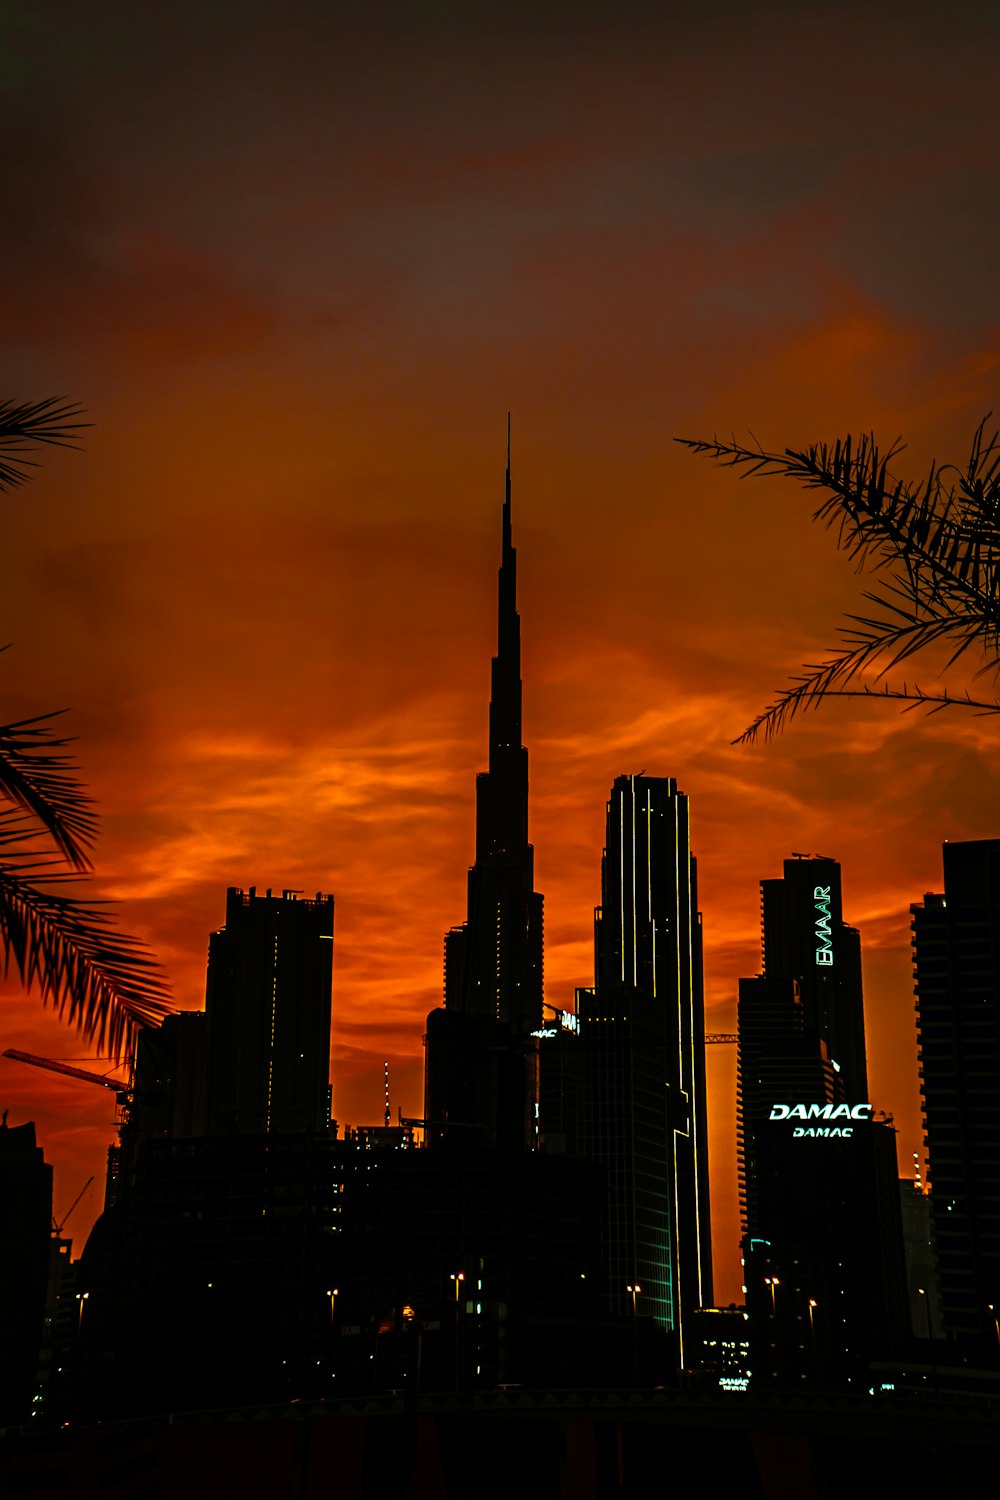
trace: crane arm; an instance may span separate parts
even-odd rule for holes
[[[102,1086],[117,1093],[127,1091],[127,1086],[122,1083],[94,1073],[15,1049],[9,1047],[0,1056],[35,1066],[67,1076]]]

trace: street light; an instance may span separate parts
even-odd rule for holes
[[[82,1323],[85,1301],[90,1297],[90,1292],[87,1291],[77,1295],[77,1299],[79,1303],[78,1328],[78,1336],[82,1330]]]
[[[925,1316],[928,1342],[932,1338],[931,1326],[931,1320],[928,1295],[926,1289],[918,1286],[917,1291],[920,1296],[924,1298]]]
[[[339,1294],[339,1288],[332,1288],[327,1291],[327,1294],[330,1299],[330,1324],[331,1330],[333,1330],[335,1321],[335,1309],[336,1299]]]
[[[634,1350],[635,1384],[639,1385],[639,1368],[637,1322],[637,1297],[642,1291],[641,1285],[637,1284],[627,1284],[627,1290],[631,1296],[633,1319],[633,1336]]]
[[[461,1384],[462,1354],[461,1341],[460,1298],[461,1287],[465,1280],[465,1272],[458,1272],[451,1275],[450,1279],[454,1282],[455,1290],[455,1372],[456,1390],[460,1390]]]
[[[776,1296],[775,1289],[780,1283],[780,1279],[776,1277],[764,1277],[765,1285],[770,1287],[772,1302],[772,1317],[776,1317]]]

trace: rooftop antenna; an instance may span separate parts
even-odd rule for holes
[[[504,534],[506,547],[510,545],[510,522],[511,488],[510,449],[510,411],[507,415],[507,448],[505,482]]]

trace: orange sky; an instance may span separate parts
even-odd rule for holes
[[[335,1111],[343,1123],[379,1118],[382,1058],[391,1057],[394,1103],[419,1110],[422,1019],[441,994],[442,933],[464,915],[465,870],[473,854],[474,774],[484,767],[506,412],[512,409],[514,501],[537,886],[546,894],[546,996],[561,1005],[589,978],[606,795],[622,772],[674,775],[690,797],[705,924],[710,1029],[733,1029],[737,977],[758,970],[759,883],[794,849],[836,856],[844,866],[845,914],[863,933],[873,1102],[896,1113],[902,1171],[920,1144],[907,907],[939,884],[942,840],[1000,835],[997,735],[989,720],[903,717],[878,705],[830,705],[767,748],[729,743],[801,662],[823,653],[860,584],[831,538],[810,523],[810,498],[776,482],[741,482],[673,444],[673,436],[749,430],[775,448],[868,428],[910,441],[902,471],[963,454],[978,419],[997,402],[997,136],[982,114],[993,92],[997,29],[991,8],[844,5],[686,6],[237,3],[100,6],[89,0],[0,3],[7,233],[0,248],[4,393],[21,400],[62,392],[86,405],[95,425],[82,455],[58,455],[0,511],[4,718],[65,707],[104,820],[95,886],[162,958],[182,1007],[202,1004],[207,939],[232,884],[335,892]],[[114,1117],[111,1096],[2,1062],[0,1097],[12,1120],[36,1119],[62,1212],[102,1160]],[[710,1054],[718,1297],[737,1297],[732,1048]],[[9,983],[3,1043],[70,1060],[90,1051]],[[95,1185],[70,1222],[78,1238],[100,1206]]]

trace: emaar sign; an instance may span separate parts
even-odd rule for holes
[[[818,966],[833,966],[833,950],[831,926],[831,886],[816,886],[813,895],[815,910],[815,936],[816,942],[815,959]]]
[[[792,1133],[794,1138],[852,1138],[855,1124],[870,1121],[873,1107],[868,1103],[846,1104],[789,1104],[772,1104],[769,1121],[798,1121],[803,1123],[794,1125]],[[834,1125],[837,1120],[844,1123]]]

